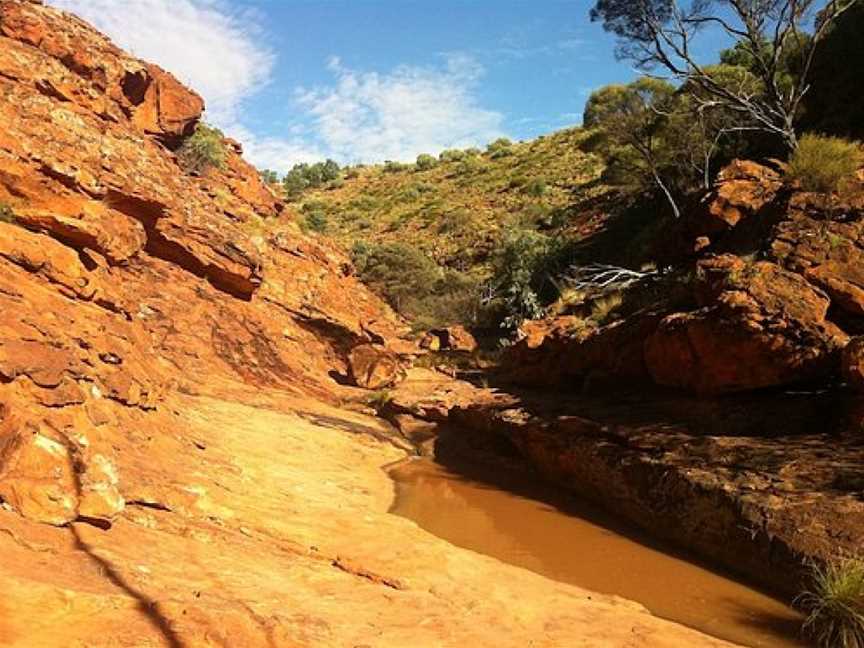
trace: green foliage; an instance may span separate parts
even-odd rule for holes
[[[462,160],[465,156],[465,152],[461,150],[457,149],[449,149],[442,151],[439,155],[439,160],[443,162],[453,162]]]
[[[434,168],[437,164],[436,158],[431,155],[427,154],[421,154],[417,156],[416,162],[416,166],[417,170],[423,171],[428,170]]]
[[[454,171],[456,175],[470,175],[481,171],[484,167],[482,160],[476,157],[465,157],[456,167]]]
[[[410,166],[408,165],[397,161],[387,160],[384,165],[385,172],[390,173],[398,173],[404,171]]]
[[[525,186],[528,182],[528,177],[521,175],[513,177],[509,182],[508,188],[513,189],[519,188]]]
[[[268,169],[258,171],[262,180],[266,184],[279,184],[278,172]]]
[[[557,292],[551,279],[557,272],[561,257],[561,245],[553,238],[532,230],[516,229],[506,233],[499,245],[494,258],[492,284],[501,303],[503,314],[500,327],[514,331],[526,319],[536,319],[543,316],[545,304],[551,302]]]
[[[856,558],[847,558],[830,561],[824,566],[815,565],[812,569],[813,587],[799,597],[796,602],[807,614],[803,629],[816,643],[819,648],[864,648],[864,560]]]
[[[305,230],[320,233],[324,233],[328,230],[329,222],[326,212],[316,210],[307,213],[304,218],[303,225]]]
[[[527,184],[524,189],[524,193],[533,197],[541,197],[546,194],[548,188],[545,180],[541,178],[536,178]]]
[[[297,164],[284,176],[283,183],[286,194],[290,197],[295,197],[307,189],[321,187],[327,183],[331,183],[341,179],[341,169],[338,163],[330,159],[325,161],[312,164],[304,163]]]
[[[0,222],[7,223],[11,224],[15,222],[15,215],[10,205],[0,201]]]
[[[513,147],[512,141],[507,138],[502,137],[497,139],[488,145],[486,150],[491,159],[498,159],[502,157],[508,156],[513,154],[512,145]]]
[[[210,168],[223,169],[227,155],[223,140],[224,136],[221,131],[200,121],[196,126],[193,134],[184,141],[177,152],[178,160],[182,168],[188,173],[201,173]]]
[[[864,164],[864,152],[859,144],[835,137],[830,137],[808,134],[801,138],[799,145],[789,161],[788,177],[798,182],[804,190],[823,193],[844,192],[855,180],[855,174]]]
[[[401,311],[406,302],[416,296],[429,295],[442,277],[442,271],[434,261],[413,246],[397,243],[378,245],[370,245],[359,242],[352,248],[352,259],[362,280],[388,301],[397,311]]]
[[[358,241],[353,246],[351,256],[361,280],[386,300],[396,310],[413,321],[416,329],[420,330],[458,323],[469,324],[475,318],[479,305],[479,287],[476,281],[458,272],[441,268],[429,257],[414,246],[398,243],[375,245]]]

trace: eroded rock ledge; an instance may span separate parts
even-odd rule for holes
[[[381,466],[407,456],[389,440],[392,430],[370,416],[354,414],[334,405],[357,395],[336,379],[348,375],[351,350],[372,343],[383,358],[412,352],[401,322],[354,278],[343,253],[301,234],[287,211],[228,140],[226,166],[194,177],[180,171],[174,152],[201,117],[202,100],[161,69],[129,57],[81,20],[32,0],[0,0],[0,199],[7,222],[0,222],[0,588],[0,644],[7,646],[465,646],[584,645],[717,646],[728,645],[653,617],[635,604],[561,585],[446,544],[387,512],[394,491]]]

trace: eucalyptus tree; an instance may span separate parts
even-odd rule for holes
[[[796,119],[810,87],[809,74],[817,48],[830,27],[840,15],[863,0],[689,0],[598,0],[591,12],[592,20],[602,22],[605,29],[618,37],[618,56],[632,61],[643,71],[668,77],[693,90],[692,96],[702,109],[721,107],[739,115],[739,124],[729,126],[727,130],[761,130],[778,137],[789,151],[797,147]],[[719,81],[697,57],[696,38],[708,27],[717,27],[737,42],[736,49],[750,61],[749,68],[761,82],[758,89],[749,83],[738,87]],[[789,50],[795,50],[799,62],[794,79],[790,80],[787,63]],[[812,22],[813,32],[808,37],[807,28]]]

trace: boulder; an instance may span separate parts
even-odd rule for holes
[[[382,347],[370,344],[356,346],[349,354],[349,365],[352,379],[357,386],[367,389],[376,390],[394,386],[406,378],[406,370],[400,358],[394,353]]]
[[[839,352],[849,339],[842,331],[825,318],[830,302],[826,294],[798,275],[769,262],[745,263],[736,257],[727,255],[700,263],[700,285],[696,290],[704,307],[695,311],[671,314],[662,320],[656,330],[645,341],[644,354],[646,366],[653,380],[660,385],[681,388],[700,393],[725,393],[763,388],[829,377],[836,369]]]
[[[768,167],[749,160],[735,160],[718,174],[713,190],[703,199],[704,215],[708,231],[718,231],[736,226],[741,220],[755,215],[775,199],[782,185],[782,178],[778,172]]]
[[[438,329],[433,329],[426,333],[421,342],[421,348],[433,351],[443,350],[469,353],[473,353],[478,347],[476,340],[471,333],[461,325],[454,325],[454,326]]]

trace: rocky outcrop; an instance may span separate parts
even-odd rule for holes
[[[405,457],[412,444],[393,442],[394,432],[377,419],[327,405],[356,398],[359,390],[340,385],[363,348],[396,362],[417,347],[398,338],[405,329],[388,308],[354,279],[347,256],[323,241],[303,236],[283,206],[242,159],[239,144],[226,140],[226,166],[193,176],[182,172],[174,152],[200,119],[203,102],[166,72],[126,55],[81,20],[31,0],[0,0],[0,207],[0,329],[0,591],[0,642],[3,646],[124,645],[360,646],[453,645],[521,646],[540,636],[551,645],[724,645],[652,616],[637,605],[561,585],[448,545],[388,512],[394,489],[381,467]]]
[[[587,326],[580,317],[569,316],[524,325],[524,338],[505,355],[505,378],[523,385],[553,385],[581,389],[597,378],[613,389],[626,384],[652,384],[706,394],[737,392],[815,381],[829,382],[841,375],[840,353],[851,335],[864,333],[864,255],[864,230],[857,215],[864,214],[864,191],[843,198],[804,193],[785,186],[778,171],[752,162],[738,160],[720,173],[715,187],[679,225],[674,236],[684,237],[687,261],[662,284],[657,280],[636,285],[624,293],[624,300],[640,301],[640,293],[670,293],[647,308],[629,309],[623,319],[602,327]],[[673,297],[669,286],[689,284],[690,298]]]
[[[859,550],[864,513],[861,495],[864,474],[857,422],[862,414],[856,400],[834,395],[757,396],[739,401],[651,397],[582,398],[563,404],[547,395],[534,394],[453,408],[451,412],[452,432],[440,439],[438,454],[463,456],[467,447],[473,460],[506,461],[513,451],[548,480],[568,489],[650,533],[778,593],[793,597],[805,588],[808,563]]]
[[[705,305],[697,311],[673,314],[660,321],[656,330],[645,340],[644,355],[647,368],[654,382],[659,385],[682,388],[699,393],[717,393],[749,390],[828,377],[836,370],[840,351],[849,337],[825,318],[830,304],[828,297],[800,276],[769,262],[746,263],[737,257],[726,255],[701,262],[698,267],[701,278],[697,288]]]
[[[432,329],[425,334],[420,343],[421,347],[433,351],[451,351],[463,353],[472,353],[477,350],[478,346],[477,342],[473,335],[461,325],[455,325],[446,328],[438,329]]]
[[[376,390],[394,386],[405,379],[406,371],[404,364],[396,354],[371,344],[365,344],[354,347],[349,356],[349,364],[351,377],[356,385],[365,389]]]

